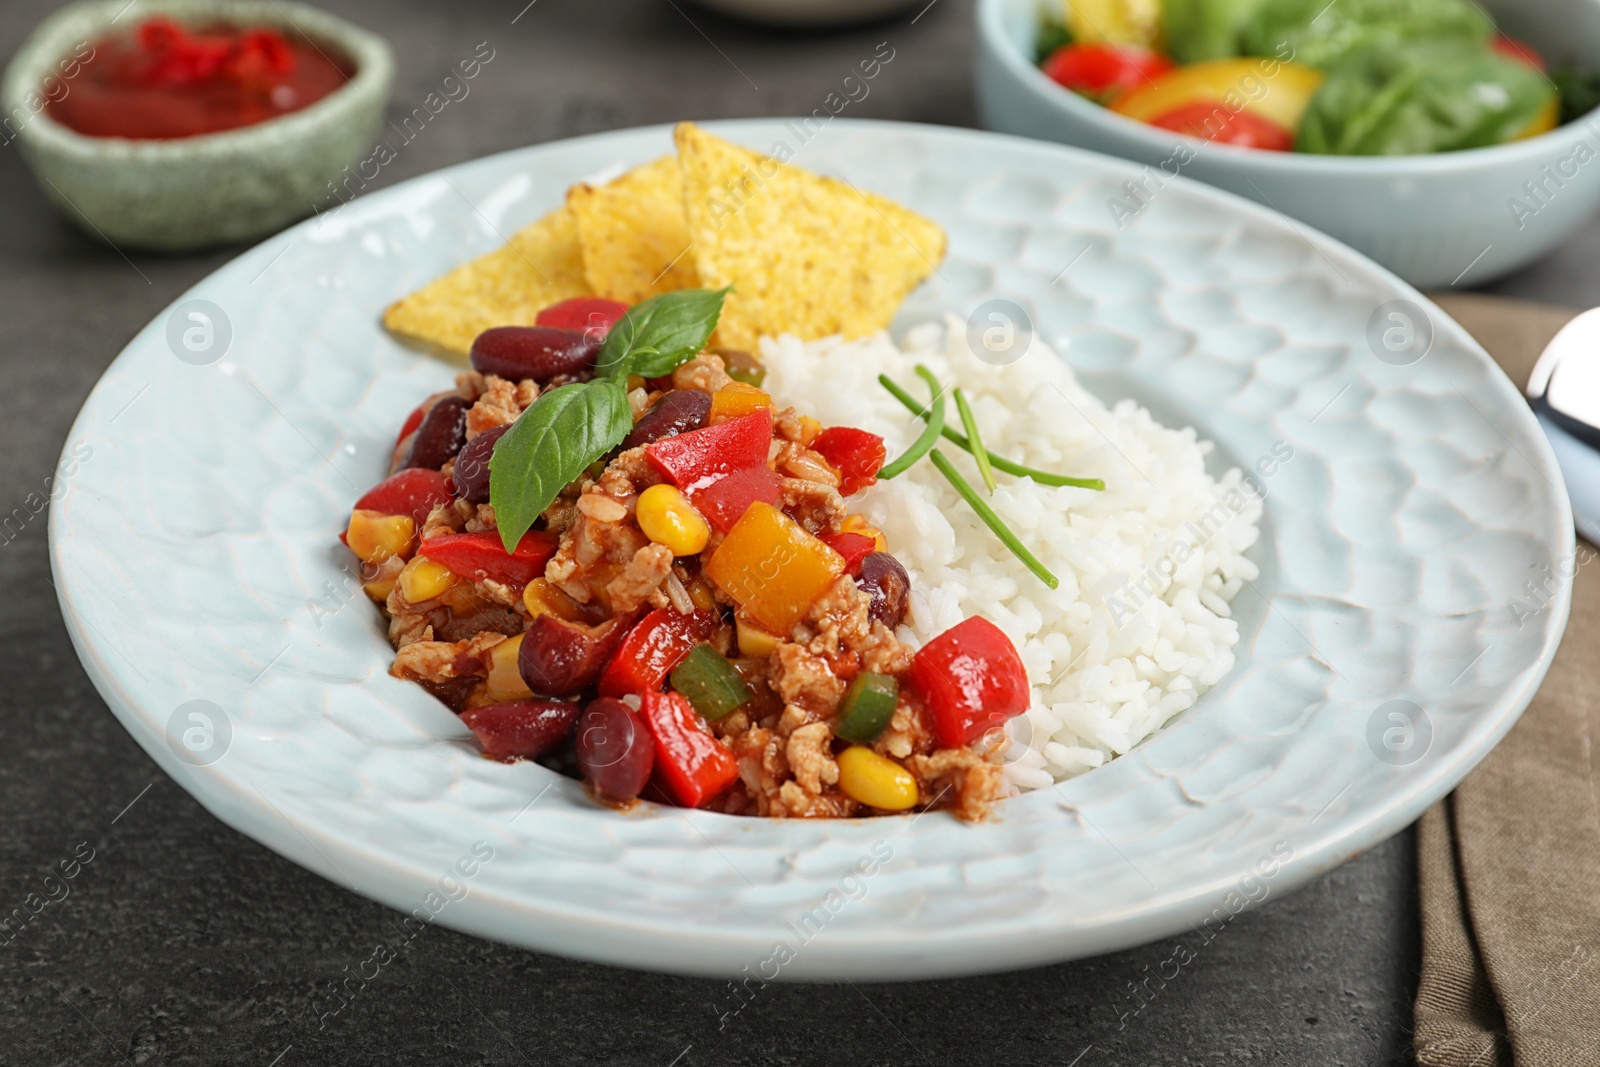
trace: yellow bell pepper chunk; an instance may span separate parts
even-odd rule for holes
[[[756,623],[773,634],[788,635],[812,605],[844,571],[844,559],[776,507],[756,501],[734,525],[705,566],[704,573]]]
[[[1182,66],[1156,76],[1151,83],[1129,91],[1111,104],[1111,110],[1140,122],[1151,122],[1179,108],[1198,103],[1216,103],[1226,114],[1245,110],[1295,133],[1310,102],[1324,80],[1324,73],[1303,65],[1262,58],[1233,58]]]
[[[741,657],[757,659],[769,657],[775,649],[781,638],[762,629],[745,619],[736,616],[736,632],[738,653]]]
[[[1107,42],[1133,44],[1156,49],[1162,40],[1164,23],[1161,0],[1065,0],[1065,21],[1075,41],[1083,43]]]
[[[733,381],[713,394],[709,418],[712,423],[749,414],[755,411],[772,408],[772,401],[769,394],[757,387],[740,381]]]
[[[837,757],[839,772],[839,788],[848,796],[865,805],[887,811],[905,811],[915,806],[919,798],[915,777],[899,764],[862,745],[853,745]]]
[[[1527,127],[1513,138],[1513,140],[1525,140],[1553,130],[1559,123],[1560,106],[1559,94],[1552,91],[1546,103],[1534,117]]]

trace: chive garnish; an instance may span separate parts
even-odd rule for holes
[[[930,407],[926,410],[932,414],[920,414],[928,421],[925,429],[911,446],[891,463],[882,468],[877,475],[879,479],[890,479],[902,473],[930,451],[944,429],[945,417],[944,395],[937,379],[925,365],[918,364],[914,370],[929,384],[931,396]]]
[[[1053,486],[1075,487],[1103,491],[1105,487],[1104,480],[1096,478],[1078,478],[1060,475],[1026,466],[989,451],[985,450],[988,458],[994,468],[1016,476],[1026,477],[1038,483]],[[886,375],[880,373],[879,380],[886,390],[913,413],[924,419],[929,419],[928,408],[921,405],[906,391]],[[962,449],[977,456],[968,437],[945,425],[941,431],[943,436]]]
[[[933,463],[1003,544],[1009,549],[1049,588],[1055,591],[1059,586],[1059,580],[1029,551],[938,448],[933,448],[929,456]]]
[[[971,448],[971,452],[981,477],[990,495],[994,493],[997,486],[987,449],[983,444],[975,417],[962,389],[958,386],[953,391],[954,399]]]

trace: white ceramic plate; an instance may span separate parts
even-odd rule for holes
[[[451,713],[421,690],[386,676],[392,654],[335,538],[357,493],[380,478],[398,422],[454,370],[400,347],[377,326],[382,307],[556,205],[570,182],[671,150],[666,128],[622,132],[512,152],[407,182],[277,236],[211,276],[135,337],[89,397],[68,441],[51,516],[52,557],[65,618],[87,670],[116,715],[159,764],[218,817],[313,871],[419,918],[532,948],[638,967],[705,974],[818,979],[902,979],[1012,968],[1098,953],[1162,937],[1292,889],[1401,829],[1461,778],[1511,726],[1545,673],[1566,619],[1573,525],[1553,458],[1520,395],[1462,330],[1412,289],[1340,245],[1226,193],[1171,181],[1118,230],[1105,205],[1140,177],[1133,165],[1058,147],[969,131],[836,120],[806,143],[779,121],[712,124],[720,134],[765,150],[783,140],[799,162],[900,200],[938,219],[951,233],[951,258],[901,313],[903,322],[999,297],[1017,301],[1103,398],[1133,396],[1170,424],[1190,424],[1219,445],[1214,466],[1252,466],[1284,440],[1295,454],[1270,480],[1256,582],[1235,601],[1243,632],[1237,669],[1164,732],[1127,756],[1059,787],[1005,802],[987,825],[962,825],[946,815],[835,822],[774,822],[653,808],[626,817],[589,804],[578,785],[536,766],[485,762]]]

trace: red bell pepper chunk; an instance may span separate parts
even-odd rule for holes
[[[656,759],[653,779],[674,802],[685,807],[701,807],[726,791],[738,777],[737,763],[730,750],[716,739],[686,699],[679,694],[650,691],[643,694],[640,712],[656,744]]]
[[[1295,134],[1286,127],[1246,110],[1231,112],[1215,103],[1202,101],[1183,105],[1150,119],[1148,125],[1219,143],[1270,151],[1293,151]],[[1220,123],[1216,115],[1220,109],[1222,116]]]
[[[603,339],[612,327],[629,309],[629,305],[621,302],[595,297],[577,297],[546,307],[536,315],[535,325],[556,327],[581,331],[598,339]]]
[[[426,520],[433,507],[451,500],[454,494],[451,479],[438,471],[419,468],[413,468],[400,471],[379,483],[360,498],[354,505],[355,510],[369,510],[388,515],[410,515],[420,527]]]
[[[1547,72],[1547,64],[1537,50],[1526,42],[1503,34],[1496,34],[1490,41],[1491,47],[1495,52],[1522,63],[1542,73]]]
[[[531,531],[524,535],[514,553],[506,553],[498,531],[443,535],[422,540],[418,551],[420,555],[445,567],[458,576],[472,581],[491,580],[508,586],[521,587],[542,574],[558,546],[557,537],[545,531]]]
[[[716,477],[706,486],[689,492],[691,503],[715,528],[724,533],[730,531],[752,504],[758,501],[778,506],[781,498],[779,476],[764,465],[747,468]]]
[[[578,703],[536,698],[470,708],[460,714],[461,719],[476,736],[486,756],[501,761],[536,758],[552,750],[568,736],[582,709]]]
[[[661,439],[646,446],[646,456],[651,465],[681,489],[690,492],[708,486],[721,475],[766,464],[772,438],[772,420],[770,408],[761,410],[711,426]]]
[[[964,747],[1029,707],[1031,699],[1026,673],[1015,647],[1006,635],[986,619],[974,616],[949,629],[919,650],[912,660],[908,681],[922,698],[932,718],[935,742],[942,748]]]
[[[1147,84],[1155,77],[1174,68],[1175,64],[1163,55],[1137,45],[1122,43],[1067,44],[1053,52],[1042,66],[1043,72],[1060,85],[1105,104],[1127,91]]]
[[[395,442],[396,448],[409,435],[417,430],[429,410],[429,404],[425,402],[412,411],[405,420]]]
[[[711,611],[698,611],[686,616],[671,608],[654,610],[644,617],[628,634],[599,679],[599,694],[604,697],[620,697],[627,694],[641,694],[660,690],[670,672],[699,643],[709,640],[718,626],[719,614]]]
[[[809,447],[817,452],[841,473],[840,494],[849,496],[876,483],[878,471],[885,465],[887,453],[883,438],[870,432],[848,427],[832,427],[822,431]]]
[[[844,558],[847,572],[851,577],[859,576],[862,560],[877,550],[875,539],[861,534],[846,532],[819,535],[819,539],[837,552]]]

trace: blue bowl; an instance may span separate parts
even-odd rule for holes
[[[1536,138],[1491,148],[1404,157],[1345,157],[1269,152],[1212,144],[1129,120],[1058,86],[1032,62],[1042,5],[1056,0],[979,0],[976,86],[981,117],[989,129],[1084,147],[1149,165],[1148,181],[1105,209],[1116,228],[1136,223],[1139,208],[1176,174],[1210,183],[1266,205],[1341,240],[1419,287],[1481,284],[1532,261],[1574,234],[1600,203],[1600,110]],[[1490,0],[1484,3],[1503,31],[1531,43],[1554,64],[1600,64],[1600,0],[1541,0],[1537,5]]]

